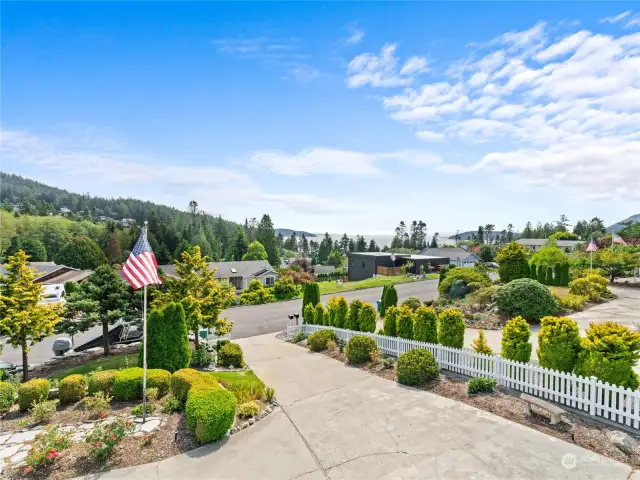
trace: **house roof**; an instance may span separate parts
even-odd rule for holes
[[[336,272],[336,268],[333,266],[328,266],[319,264],[313,266],[315,274],[331,274]]]
[[[64,283],[68,281],[79,281],[84,279],[92,273],[91,271],[84,271],[74,268],[56,264],[53,262],[30,262],[29,265],[36,270],[35,281],[39,281],[44,277],[48,277],[40,282],[43,283]],[[0,275],[5,276],[7,272],[6,266],[0,264]],[[53,275],[56,271],[60,271],[59,275]]]
[[[527,246],[545,246],[549,239],[518,239],[516,243]],[[557,240],[556,242],[558,247],[575,247],[577,244],[584,243],[583,241],[575,240]]]
[[[448,258],[451,260],[458,260],[463,261],[467,259],[468,257],[473,256],[476,261],[482,261],[475,254],[466,250],[462,248],[426,248],[419,253],[419,255],[434,256],[442,258]]]
[[[243,278],[260,276],[269,273],[277,274],[276,272],[266,260],[255,261],[241,261],[219,262],[210,262],[209,267],[216,270],[213,278],[243,277]],[[160,265],[159,268],[166,274],[172,276],[176,276],[176,269],[175,265]]]
[[[349,252],[348,251],[347,256],[360,256],[381,257],[387,257],[391,256],[391,252]],[[410,254],[407,254],[395,253],[395,256],[399,258],[406,257],[410,257]]]

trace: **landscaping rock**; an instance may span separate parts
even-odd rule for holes
[[[9,434],[4,434],[6,435],[0,435],[0,445],[2,445],[13,435]]]
[[[150,419],[152,420],[148,420],[144,423],[139,426],[139,431],[147,433],[149,433],[155,429],[160,425],[160,420],[158,419]]]
[[[265,411],[268,413],[266,414],[270,414],[272,412],[272,408],[271,406],[267,406],[265,409]]]
[[[9,440],[7,443],[10,444],[15,444],[19,443],[21,444],[34,439],[36,435],[42,431],[41,429],[32,430],[28,431],[15,433]]]
[[[231,429],[231,433],[232,435],[234,434],[238,431],[238,427],[236,426],[235,426]]]
[[[248,422],[244,422],[241,424],[241,428],[244,429],[248,428],[249,424]]]
[[[11,457],[10,458],[11,463],[14,464],[20,462],[25,459],[28,455],[28,449],[26,450],[22,450],[18,452]]]
[[[252,417],[248,420],[249,424],[250,425],[256,424],[255,423],[255,417]]]
[[[628,455],[633,455],[638,445],[638,441],[629,435],[621,431],[610,431],[608,434],[610,440],[619,450]]]

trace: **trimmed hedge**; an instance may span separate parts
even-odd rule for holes
[[[335,341],[336,339],[334,332],[331,330],[320,330],[310,335],[307,340],[309,349],[316,352],[321,351],[326,349],[329,341]]]
[[[0,415],[1,415],[10,410],[14,403],[16,394],[14,386],[8,382],[0,382]]]
[[[233,343],[228,343],[221,348],[218,353],[218,365],[227,367],[231,366],[238,367],[242,367],[244,364],[243,357],[243,353],[241,348],[239,344]]]
[[[374,352],[378,349],[374,339],[366,336],[356,335],[351,338],[347,344],[345,351],[349,364],[358,365],[370,361]]]
[[[195,386],[189,392],[185,407],[185,414],[188,428],[196,437],[198,441],[202,443],[221,440],[234,423],[237,406],[237,401],[234,395],[226,389],[199,384]]]
[[[70,403],[78,401],[84,397],[87,385],[87,381],[84,375],[75,374],[65,377],[59,384],[58,397],[62,403]]]
[[[158,399],[163,397],[169,392],[171,385],[171,372],[161,369],[147,369],[147,388],[158,388]]]
[[[189,392],[192,387],[196,385],[203,384],[212,387],[219,386],[218,382],[212,375],[208,375],[193,369],[187,368],[173,373],[171,376],[171,391],[174,397],[183,402],[186,401]]]
[[[402,306],[398,309],[397,318],[397,336],[406,339],[413,339],[414,320],[414,316],[410,308]]]
[[[398,308],[393,306],[388,308],[384,316],[383,325],[384,335],[394,337],[397,335],[397,322]]]
[[[303,285],[303,301],[302,305],[303,317],[304,323],[314,323],[315,310],[313,316],[308,316],[309,310],[305,308],[310,304],[314,307],[320,302],[320,292],[319,285],[315,282],[308,282]]]
[[[544,367],[564,372],[572,372],[574,368],[580,348],[580,335],[578,325],[575,321],[567,317],[556,317],[549,316],[541,318],[541,328],[538,334],[538,344],[537,355],[540,365]]]
[[[346,321],[345,328],[356,331],[360,330],[359,323],[359,312],[362,306],[363,306],[363,302],[359,300],[353,300],[349,307],[349,313]]]
[[[376,325],[377,315],[376,311],[372,305],[367,303],[364,303],[359,310],[358,317],[358,321],[359,331],[374,333],[376,329]]]
[[[526,363],[530,361],[532,345],[529,341],[531,334],[530,327],[524,318],[519,316],[511,319],[507,322],[504,328],[501,343],[501,356],[506,359]]]
[[[107,370],[103,371],[96,372],[89,376],[88,387],[88,391],[89,395],[99,392],[103,392],[108,395],[112,393],[115,381],[116,370]]]
[[[398,298],[397,291],[393,285],[389,285],[383,290],[383,294],[381,300],[381,313],[382,318],[386,314],[386,310],[392,306],[397,306]]]
[[[413,339],[424,342],[433,343],[437,343],[437,315],[434,309],[432,308],[422,306],[415,311],[415,319],[413,329]]]
[[[538,321],[541,317],[556,315],[558,308],[557,303],[549,289],[540,283],[528,278],[521,278],[504,285],[496,292],[495,296],[496,304],[500,312],[509,318],[519,316],[532,321]]]
[[[137,367],[133,367],[123,370],[117,371],[115,375],[113,390],[113,397],[117,400],[131,400],[141,398],[142,394],[142,380],[143,372],[142,368]]]
[[[346,298],[341,296],[336,299],[335,304],[335,308],[334,315],[332,319],[333,323],[331,325],[337,328],[344,328],[349,311],[349,306],[347,302]]]
[[[303,322],[306,324],[314,324],[315,320],[315,307],[314,305],[309,303],[304,307],[303,312]]]
[[[18,402],[21,413],[31,408],[33,402],[48,398],[50,387],[49,382],[45,379],[33,379],[18,386]]]
[[[589,274],[582,278],[578,278],[569,283],[570,293],[576,295],[587,297],[589,301],[595,302],[599,302],[603,297],[610,296],[610,293],[607,287],[608,283],[609,283],[607,279],[597,274]]]
[[[445,346],[456,348],[463,348],[464,344],[464,340],[465,324],[463,316],[460,310],[454,308],[450,308],[442,311],[438,316],[438,343]]]
[[[405,385],[418,386],[424,385],[431,380],[438,378],[439,374],[439,368],[432,354],[428,350],[418,349],[414,349],[401,355],[398,359],[396,369],[398,382]]]

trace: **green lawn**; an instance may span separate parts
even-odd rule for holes
[[[65,377],[72,374],[86,374],[100,367],[104,370],[125,368],[128,358],[128,366],[137,366],[138,353],[134,353],[134,354],[111,356],[103,358],[62,371],[55,374],[50,378],[60,380]]]
[[[414,282],[416,280],[412,278],[404,276],[391,276],[371,278],[359,281],[349,282],[338,284],[334,281],[330,282],[319,282],[320,294],[327,294],[338,293],[375,287],[379,287],[387,285],[391,285]],[[427,274],[427,278],[438,278],[439,274]]]
[[[263,382],[258,378],[252,370],[246,370],[237,372],[212,372],[211,375],[215,377],[221,384],[235,395],[240,404],[247,401],[260,399],[264,396],[265,386]]]

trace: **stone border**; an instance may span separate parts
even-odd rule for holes
[[[230,429],[229,435],[232,435],[253,425],[260,420],[264,418],[274,411],[276,410],[277,404],[274,400],[267,405],[265,409],[260,411],[257,415],[241,422],[239,422]]]

